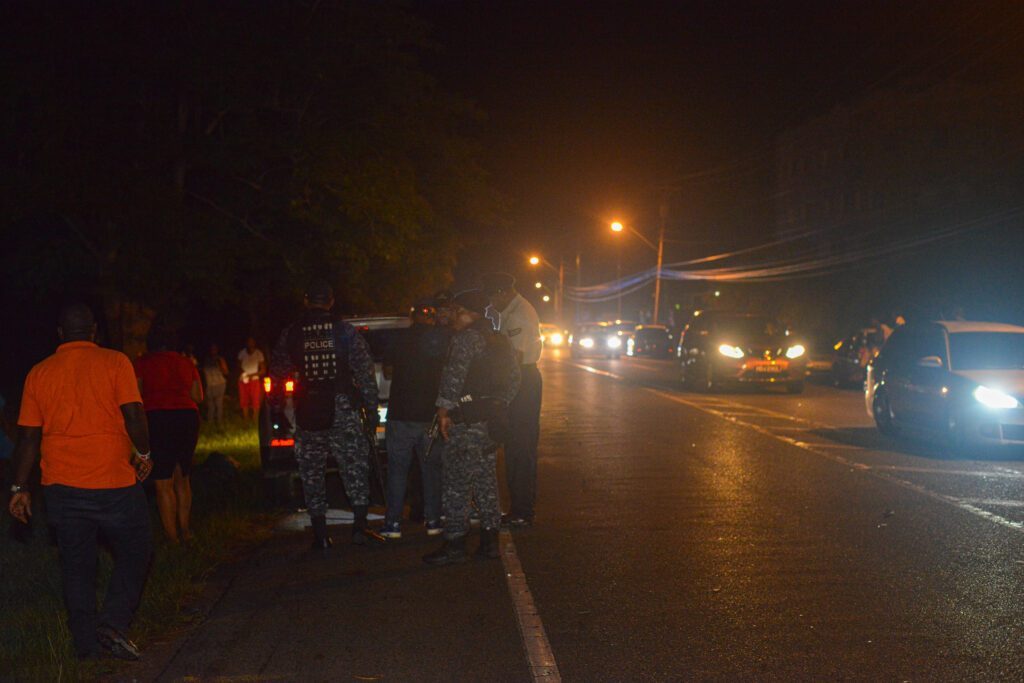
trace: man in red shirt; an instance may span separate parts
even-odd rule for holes
[[[56,353],[35,366],[26,378],[18,423],[18,443],[15,454],[15,477],[9,507],[12,516],[27,524],[31,513],[31,497],[26,487],[36,460],[40,459],[44,497],[49,521],[56,529],[69,626],[79,658],[97,656],[102,649],[122,659],[139,659],[139,649],[125,636],[141,596],[152,548],[148,505],[140,483],[150,472],[148,429],[132,365],[123,353],[100,348],[94,343],[96,327],[90,308],[76,304],[61,311],[58,332],[62,342]],[[95,586],[99,532],[107,539],[113,551],[114,567],[102,609],[97,615]]]

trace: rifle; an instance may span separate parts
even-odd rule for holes
[[[371,465],[376,472],[377,480],[382,496],[386,500],[387,492],[383,472],[383,466],[380,460],[377,444],[375,429],[371,431],[371,421],[369,418],[367,407],[360,402],[358,410],[363,433],[370,450],[371,459]]]
[[[428,461],[433,450],[435,444],[440,436],[439,419],[435,412],[434,417],[426,433],[427,437],[430,439],[427,450],[423,457],[423,461]]]

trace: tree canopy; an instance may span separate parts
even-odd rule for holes
[[[419,65],[418,54],[431,48],[427,26],[390,4],[326,1],[266,3],[136,3],[117,6],[90,3],[8,7],[4,23],[8,76],[2,103],[5,121],[0,200],[8,237],[4,270],[11,285],[35,292],[86,292],[104,304],[111,319],[129,309],[181,316],[191,301],[243,307],[255,322],[294,298],[311,276],[327,276],[337,287],[339,303],[349,312],[390,310],[447,282],[465,228],[492,225],[499,202],[487,183],[473,138],[484,117],[470,102],[442,91]]]

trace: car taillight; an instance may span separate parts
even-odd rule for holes
[[[271,440],[270,445],[272,447],[290,447],[294,446],[295,442],[295,438],[275,438]]]
[[[293,394],[295,387],[295,381],[290,379],[285,381],[285,386],[284,384],[286,394]]]
[[[263,382],[264,388],[265,393],[269,394],[272,390],[273,385],[271,377],[265,377]]]

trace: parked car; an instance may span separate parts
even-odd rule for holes
[[[302,377],[292,377],[275,383],[267,376],[264,380],[264,393],[258,421],[261,470],[268,498],[273,502],[283,502],[292,498],[297,476],[297,465],[294,452],[295,436],[295,422],[293,396]],[[376,443],[381,463],[384,459],[384,428],[387,418],[387,403],[391,381],[384,378],[382,364],[385,352],[396,330],[407,327],[411,324],[408,317],[390,316],[348,318],[367,342],[376,367],[376,376],[380,400],[378,411],[380,422],[376,435]],[[336,464],[328,459],[328,472],[336,472]]]
[[[865,406],[881,433],[891,435],[907,430],[924,432],[939,436],[954,450],[968,444],[1024,444],[1024,327],[987,322],[938,321],[904,326],[893,333],[877,357],[868,366],[865,388]]]
[[[626,356],[636,356],[645,355],[660,358],[670,357],[675,351],[672,334],[666,326],[662,325],[648,324],[644,325],[637,325],[634,331],[626,337]]]
[[[806,346],[768,316],[741,312],[709,311],[697,313],[683,331],[680,348],[681,378],[685,385],[708,391],[712,391],[729,386],[752,385],[782,385],[791,393],[803,392],[806,369]]]
[[[622,340],[614,326],[602,322],[597,323],[589,323],[578,326],[569,338],[570,350],[572,357],[589,357],[602,356],[610,359],[617,358],[621,355],[623,344]]]

